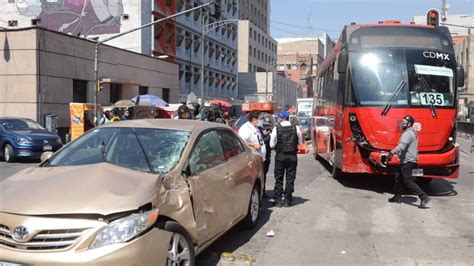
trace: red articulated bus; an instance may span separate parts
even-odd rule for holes
[[[397,156],[387,165],[385,157],[397,144],[402,132],[399,126],[404,115],[412,115],[416,122],[414,126],[418,132],[419,142],[419,168],[423,169],[423,177],[427,182],[433,178],[459,178],[459,147],[456,142],[457,88],[464,85],[464,69],[456,63],[453,45],[449,31],[446,27],[406,24],[392,21],[388,23],[346,26],[332,52],[322,63],[317,73],[312,124],[312,140],[315,156],[325,160],[332,166],[332,177],[337,177],[344,173],[393,174],[399,162]]]

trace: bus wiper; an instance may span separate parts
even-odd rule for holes
[[[406,81],[404,80],[402,80],[398,85],[394,93],[390,99],[385,106],[381,114],[383,116],[387,115],[387,114],[391,108],[392,104],[394,100],[398,95],[403,87],[406,85]]]
[[[418,74],[418,78],[419,84],[420,84],[422,88],[422,92],[429,93],[431,92],[431,90],[428,84],[423,76],[419,75]],[[435,107],[431,101],[429,101],[430,105],[429,105],[433,119],[437,117],[437,115]]]

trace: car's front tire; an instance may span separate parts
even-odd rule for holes
[[[253,228],[257,225],[259,216],[260,204],[260,194],[258,190],[258,186],[254,184],[250,198],[247,214],[243,221],[243,226],[246,228]]]
[[[16,158],[14,152],[13,148],[10,144],[6,144],[4,148],[3,153],[5,161],[5,162],[9,163],[14,162]]]
[[[195,253],[194,246],[190,238],[184,228],[177,223],[173,221],[167,221],[164,227],[166,231],[172,232],[172,236],[170,242],[167,253],[167,260],[166,265],[169,266],[180,265],[191,266],[195,266]]]

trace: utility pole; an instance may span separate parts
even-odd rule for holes
[[[95,124],[97,127],[99,120],[97,110],[98,95],[100,88],[99,71],[98,62],[99,50],[99,46],[104,43],[117,38],[123,36],[141,29],[149,27],[162,22],[166,20],[171,19],[195,10],[201,9],[207,6],[215,5],[215,3],[210,2],[205,4],[191,8],[163,18],[157,20],[135,28],[129,30],[102,40],[96,42],[95,51],[94,69],[95,75],[95,86],[96,86],[95,90],[94,99],[94,113],[96,122]]]
[[[447,16],[448,10],[450,7],[450,3],[449,5],[448,0],[443,0],[442,3],[441,16],[441,20],[444,22],[448,21],[447,20]]]
[[[201,78],[200,76],[201,84],[201,105],[205,104],[204,103],[204,79],[205,69],[204,71],[205,63],[205,38],[205,17],[204,12],[202,12],[201,29]]]
[[[471,47],[471,31],[472,27],[469,27],[468,30],[467,42],[466,55],[467,53],[466,60],[466,68],[467,78],[465,83],[465,87],[467,91],[469,91],[470,69],[470,65]]]

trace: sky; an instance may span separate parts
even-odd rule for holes
[[[270,33],[274,38],[293,37],[305,37],[311,35],[308,29],[308,16],[312,11],[312,17],[313,35],[327,32],[333,40],[338,38],[343,27],[351,22],[362,23],[376,23],[383,20],[399,20],[403,22],[411,22],[414,16],[425,15],[430,8],[436,8],[441,11],[442,0],[271,0]],[[447,14],[474,14],[474,0],[447,0],[450,6]]]

